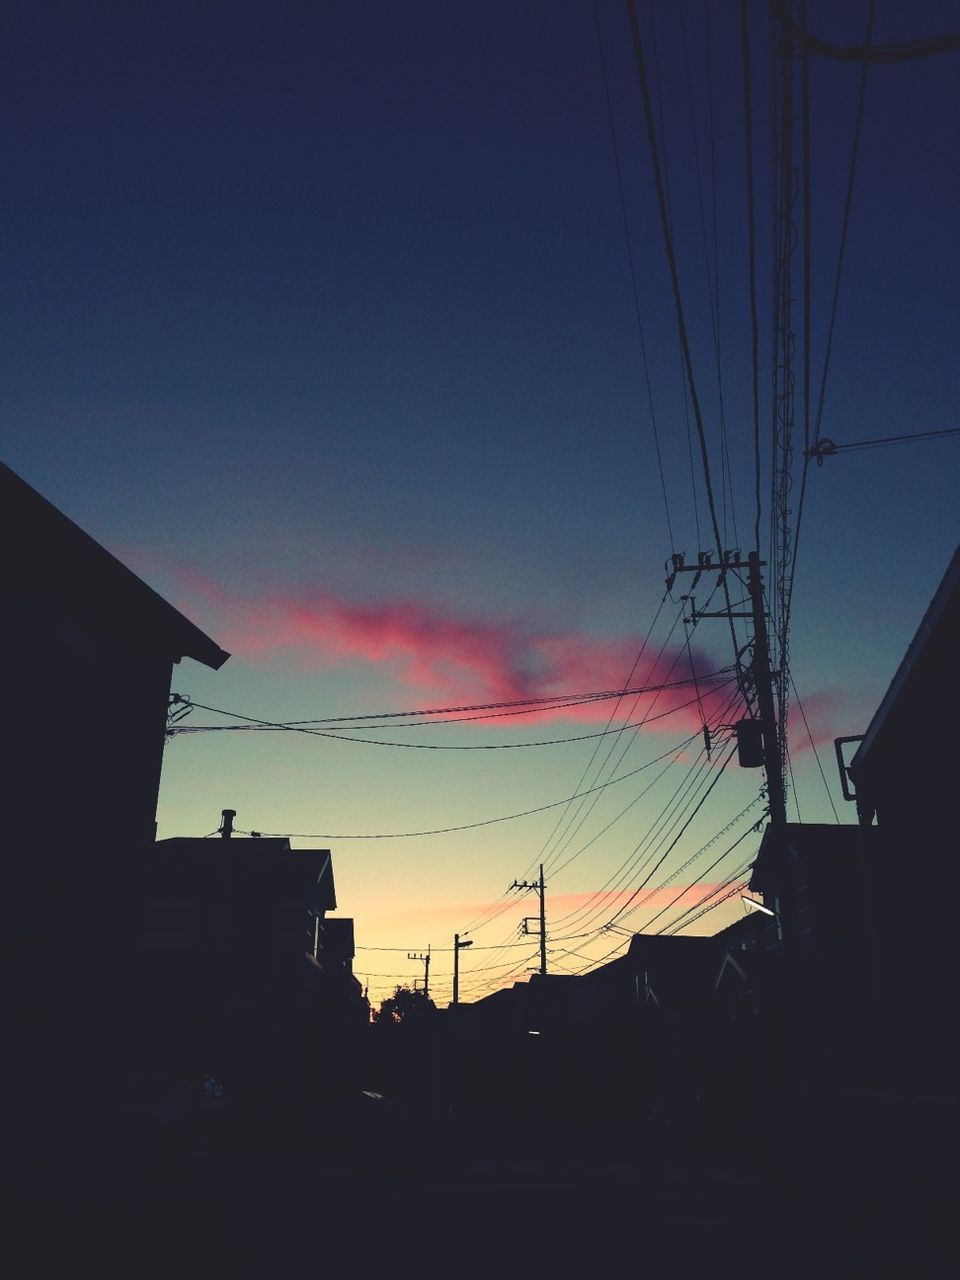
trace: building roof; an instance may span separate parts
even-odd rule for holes
[[[16,606],[29,614],[31,598],[55,598],[74,610],[96,615],[107,630],[115,633],[118,644],[132,644],[177,660],[186,656],[217,670],[230,656],[128,568],[5,465],[0,462],[0,530],[6,548],[14,550],[5,567],[8,589],[13,586]],[[30,616],[18,618],[20,625],[30,625]]]
[[[318,911],[335,910],[337,905],[331,855],[329,850],[292,850],[288,838],[187,838],[179,837],[156,842],[151,852],[150,885],[156,892],[221,894],[227,898],[248,897],[280,905],[285,902],[308,904]]]

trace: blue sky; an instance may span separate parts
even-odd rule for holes
[[[517,5],[16,5],[8,6],[4,39],[2,452],[6,462],[235,653],[221,673],[178,669],[174,687],[202,702],[274,721],[483,701],[512,692],[584,692],[623,680],[661,601],[666,556],[710,545],[698,458],[694,498],[676,328],[625,8],[600,2],[604,63],[589,2]],[[956,55],[871,68],[822,432],[840,443],[954,426],[956,396]],[[957,442],[947,440],[840,455],[809,471],[790,638],[794,678],[819,740],[864,729],[957,543]],[[576,791],[595,742],[482,752],[403,750],[266,732],[179,736],[167,749],[160,834],[205,834],[229,804],[245,829],[369,834],[452,826],[552,803]],[[721,366],[736,523],[745,549],[752,529],[753,474],[739,7],[725,2],[703,5],[638,5],[666,161],[681,282],[718,490],[720,416],[709,290],[719,284]],[[548,849],[558,811],[421,841],[332,842],[343,912],[357,917],[358,942],[400,950],[360,953],[374,994],[419,967],[385,960],[449,941]],[[812,60],[812,364],[816,386],[822,369],[859,86],[859,66]],[[769,463],[770,215],[768,9],[752,4],[765,502]],[[655,789],[551,881],[551,900],[571,902],[604,886],[667,802]],[[405,731],[425,744],[513,743],[604,729],[600,711],[534,722]],[[679,865],[757,795],[757,778],[731,767],[662,870]],[[951,30],[953,5],[877,3],[875,39],[887,42]],[[802,726],[791,737],[803,820],[833,820]],[[868,6],[809,4],[810,29],[839,44],[862,43]],[[698,727],[690,710],[638,734],[622,768],[659,755]],[[648,396],[640,350],[603,73],[607,73],[650,377]],[[731,662],[724,624],[702,622],[693,639],[700,671]],[[636,779],[609,787],[576,836],[585,843],[629,798]],[[513,939],[528,900],[476,933],[476,950]],[[649,410],[653,399],[675,546],[669,540]],[[671,604],[651,635],[659,646],[680,610]],[[610,932],[561,945],[604,951]],[[729,919],[729,906],[702,918],[709,930]],[[824,764],[838,804],[829,745]]]

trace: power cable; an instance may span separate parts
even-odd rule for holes
[[[659,919],[674,907],[689,888],[698,883],[713,870],[757,828],[755,824],[742,833],[722,854],[694,879],[684,886],[680,893],[668,904],[659,910],[638,932],[645,933],[655,921]]]
[[[605,99],[614,157],[620,206],[636,321],[639,338],[642,368],[646,387],[669,541],[672,553],[676,548],[668,501],[661,447],[654,404],[648,358],[640,304],[639,291],[625,190],[619,144],[617,135],[604,48],[598,0],[593,0],[593,9]]]
[[[642,906],[690,867],[731,830],[763,799],[762,795],[758,795],[722,828],[684,862],[644,895],[631,910],[639,910]],[[680,896],[701,879],[702,875],[695,880],[684,885]],[[760,824],[754,823],[741,838],[756,828]],[[673,906],[678,899],[674,899],[667,908]],[[649,921],[643,932],[653,921]]]
[[[822,438],[807,451],[808,458],[815,459],[818,465],[822,465],[823,459],[841,452],[853,451],[904,443],[911,443],[960,435],[960,427],[943,430],[905,434],[896,436],[839,444],[827,438]]]
[[[713,910],[745,887],[742,878],[744,874],[753,864],[756,855],[752,855],[737,871],[729,881],[713,889],[671,924],[667,926],[655,936],[673,936],[682,929],[687,928],[704,915]],[[696,910],[715,896],[716,902],[702,910]],[[688,919],[684,919],[691,912],[696,912]]]
[[[365,745],[439,751],[480,751],[518,749],[558,745],[590,740],[621,732],[628,728],[639,728],[701,702],[699,689],[694,681],[697,692],[693,698],[655,716],[649,716],[640,721],[628,722],[614,729],[606,729],[586,734],[530,742],[483,744],[420,744],[368,739],[310,729],[298,724],[258,720],[240,725],[194,725],[173,732],[199,733],[204,732],[294,732]],[[664,686],[645,689],[644,693],[661,691]],[[668,686],[678,688],[692,681],[682,681]],[[712,673],[702,679],[710,680],[721,673]],[[240,713],[223,711],[219,714],[236,716]],[[415,725],[395,727],[434,727],[432,722],[429,726]],[[725,686],[721,684],[713,686],[714,690]],[[254,718],[244,716],[239,718],[250,720]]]
[[[704,44],[705,48],[711,180],[713,253],[711,257],[707,225],[706,204],[700,156],[700,142],[696,116],[686,23],[682,5],[677,8],[682,38],[683,56],[692,141],[692,152],[695,172],[712,336],[714,349],[721,453],[721,508],[723,515],[723,536],[725,544],[728,537],[727,521],[728,507],[736,546],[740,541],[737,526],[728,440],[722,366],[719,256],[714,105],[709,4],[704,0]]]
[[[575,920],[580,928],[598,918],[608,908],[610,896],[615,896],[633,875],[642,875],[653,860],[675,824],[682,822],[685,811],[709,774],[709,766],[704,748],[699,755],[662,809],[652,820],[646,831],[624,861],[592,895],[579,907],[556,920],[555,925],[571,928]],[[724,720],[732,704],[732,700],[719,714],[718,719]]]
[[[429,830],[395,833],[334,834],[322,833],[260,832],[263,837],[274,838],[342,840],[366,840],[410,838],[443,834],[478,828],[525,817],[567,804],[578,796],[574,796],[516,813],[470,823]],[[678,749],[675,745],[671,750],[622,776],[610,780],[581,794],[590,794],[594,791],[625,781],[671,755]],[[685,740],[684,746],[700,735],[694,734]]]
[[[680,343],[698,435],[708,504],[719,560],[723,562],[723,548],[710,473],[710,466],[703,420],[696,385],[680,287],[677,263],[657,146],[650,91],[635,0],[627,0],[633,48],[642,97],[662,230],[670,274]],[[728,608],[728,616],[735,655],[739,647],[732,617],[729,616],[729,595],[725,575],[721,575]]]
[[[830,789],[820,756],[795,684],[791,674],[791,682],[795,699],[803,721],[818,767],[825,788],[835,821],[839,824],[840,820]]]
[[[657,843],[689,802],[699,783],[698,779],[710,769],[704,745],[668,799],[651,821],[645,832],[624,860],[586,902],[560,919],[565,921],[588,912],[595,901],[616,891],[635,873],[643,871],[645,856],[648,862],[655,855]],[[737,700],[736,695],[715,713],[716,726],[722,724]],[[584,849],[606,831],[605,827],[587,842]],[[654,781],[659,782],[666,774],[665,768]],[[622,816],[622,811],[607,826],[611,825]],[[648,853],[652,845],[654,850]]]
[[[430,721],[426,723],[460,723],[475,719],[494,719],[511,715],[538,714],[545,711],[562,710],[566,707],[619,698],[633,694],[653,691],[658,687],[642,688],[621,687],[617,689],[488,703],[442,708],[373,713],[340,717],[318,718],[279,722],[260,720],[185,699],[181,699],[191,707],[248,720],[253,723],[279,728],[312,728],[312,732],[320,732],[317,727],[350,722],[404,718],[416,716],[428,717],[460,711],[494,711],[490,716],[460,717],[452,720]],[[375,728],[418,727],[414,725],[384,725],[364,723],[358,727],[365,729]]]
[[[760,542],[761,502],[760,410],[759,399],[759,330],[757,298],[756,238],[755,201],[753,161],[752,96],[749,37],[749,24],[747,0],[740,0],[740,16],[743,76],[748,228],[749,288],[751,315],[752,380],[754,423],[755,482],[755,548],[759,556]]]
[[[842,220],[840,242],[832,296],[829,324],[818,398],[817,410],[812,446],[805,435],[805,455],[793,539],[793,554],[783,607],[783,634],[786,635],[789,624],[796,570],[800,530],[804,508],[811,453],[815,451],[820,441],[827,383],[838,311],[839,294],[845,257],[864,110],[869,60],[863,60],[858,95],[854,132]],[[871,44],[875,10],[875,0],[870,0],[867,19],[866,48]],[[785,19],[776,0],[771,0],[785,26],[789,21],[789,13]]]
[[[624,742],[617,758],[613,761],[613,754],[620,739],[614,739],[609,745],[607,753],[594,774],[593,781],[598,782],[605,775],[610,776],[620,767],[637,739],[640,728],[656,719],[652,713],[659,698],[658,693],[636,728],[627,724],[620,726],[623,733],[629,726],[631,731]],[[581,801],[577,809],[570,817],[566,831],[554,844],[554,848],[544,860],[545,869],[551,869],[558,858],[563,857],[577,835],[582,829],[601,799],[599,792],[588,801]],[[678,649],[667,674],[671,675],[678,663],[682,651]],[[636,699],[628,714],[632,716],[640,699]],[[666,641],[656,661],[658,662],[666,647]]]
[[[705,915],[709,915],[711,911],[715,911],[736,893],[742,893],[746,885],[741,878],[743,872],[750,867],[751,863],[746,863],[732,880],[730,889],[724,884],[723,888],[727,888],[727,892],[695,915],[681,925],[681,928],[688,929]],[[663,932],[670,936],[676,933],[676,929],[672,927]],[[703,900],[707,901],[712,895],[708,895],[708,899]]]
[[[898,63],[960,50],[960,33],[950,33],[911,41],[872,45],[869,36],[864,46],[836,46],[814,36],[795,21],[790,12],[789,5],[782,0],[770,0],[771,6],[779,18],[784,28],[799,45],[811,53],[843,61],[860,62],[865,66],[875,63]]]
[[[548,852],[566,823],[569,828],[585,805],[583,800],[568,822],[568,811],[561,813],[537,855],[519,878],[526,879],[540,862],[546,863],[552,859],[554,851]],[[645,653],[667,598],[666,593],[661,600],[655,615],[645,635],[630,672],[624,684],[628,688]],[[602,745],[598,740],[575,788],[575,793],[579,793],[590,775]],[[656,670],[665,650],[682,614],[682,605],[670,628],[651,669]],[[598,781],[616,746],[616,738],[610,745],[606,755],[593,774],[593,783]],[[612,727],[620,706],[620,698],[609,714],[606,728]],[[617,768],[626,753],[622,753],[611,771]],[[636,702],[627,714],[632,715],[637,706]],[[672,674],[673,666],[667,672],[668,676]]]
[[[607,924],[613,924],[625,913],[642,890],[646,887],[650,880],[669,855],[713,791],[722,776],[736,749],[735,743],[727,756],[717,770],[716,775],[686,821],[665,851],[643,880],[636,888],[630,898],[616,911]]]

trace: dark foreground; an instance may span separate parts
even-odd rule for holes
[[[160,1124],[155,1118],[130,1118],[114,1148],[37,1167],[15,1181],[6,1201],[12,1225],[29,1243],[33,1274],[47,1274],[53,1264],[127,1274],[220,1272],[238,1264],[272,1272],[287,1265],[325,1266],[341,1258],[361,1275],[429,1259],[461,1268],[484,1262],[518,1275],[526,1265],[559,1266],[569,1275],[598,1264],[663,1265],[685,1275],[704,1257],[729,1266],[773,1265],[779,1271],[869,1274],[872,1269],[908,1267],[913,1275],[948,1271],[947,1237],[954,1211],[955,1109],[950,1103],[867,1096],[800,1102],[768,1100],[769,1113],[717,1117],[631,1115],[612,1098],[601,1108],[544,1121],[533,1097],[499,1116],[484,1108],[400,1104],[359,1093],[344,1096],[320,1115],[292,1105],[244,1115],[217,1104]]]

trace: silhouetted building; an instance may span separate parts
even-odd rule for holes
[[[0,463],[0,537],[3,545],[5,624],[0,631],[5,711],[13,731],[5,759],[2,836],[6,849],[7,938],[14,958],[12,1061],[15,1096],[21,1097],[26,1129],[23,1142],[38,1167],[64,1162],[82,1139],[70,1144],[75,1129],[87,1143],[91,1121],[118,1094],[126,960],[130,953],[137,862],[152,845],[172,669],[185,656],[216,670],[229,655],[7,467]]]
[[[614,1125],[616,1115],[642,1114],[656,1104],[680,1116],[697,1101],[717,1097],[721,1080],[731,1096],[746,1104],[751,1086],[766,1064],[757,1050],[764,955],[757,943],[763,922],[750,915],[714,936],[634,935],[625,954],[581,976],[539,974],[462,1008],[455,1027],[458,1040],[469,1057],[476,1092],[491,1096],[496,1106],[508,1106],[514,1093],[524,1099],[526,1083],[552,1106],[556,1122],[587,1126],[602,1114]]]
[[[332,976],[336,975],[355,984],[360,989],[359,981],[353,976],[353,963],[355,956],[354,923],[351,918],[333,918],[325,921],[321,940],[322,954],[318,959],[322,959],[324,971]]]
[[[895,1072],[890,1085],[912,1091],[956,1097],[958,1078],[956,996],[957,964],[951,917],[958,889],[956,789],[958,784],[957,736],[960,706],[956,668],[960,645],[960,553],[958,549],[850,765],[869,872],[861,907],[872,927],[877,999],[890,1021]]]
[[[795,1080],[804,1088],[861,1085],[874,1049],[872,1038],[874,1012],[867,902],[867,871],[860,831],[856,826],[828,824],[786,824],[788,886],[778,885],[772,831],[766,830],[750,880],[750,891],[761,895],[769,910],[780,911],[782,893],[792,893],[797,935],[784,944],[779,915],[756,914],[753,918],[759,930],[759,944],[766,961],[761,974],[761,1000],[771,1017],[789,1006],[789,1047]],[[789,997],[785,989],[788,962],[791,985]]]
[[[223,839],[176,838],[159,842],[145,860],[144,890],[139,922],[133,1090],[169,1097],[206,1079],[217,1082],[227,1101],[307,1090],[337,1074],[349,1034],[367,1026],[366,1006],[349,964],[353,949],[353,920],[325,918],[336,906],[332,861],[328,850],[292,850],[287,838]]]

